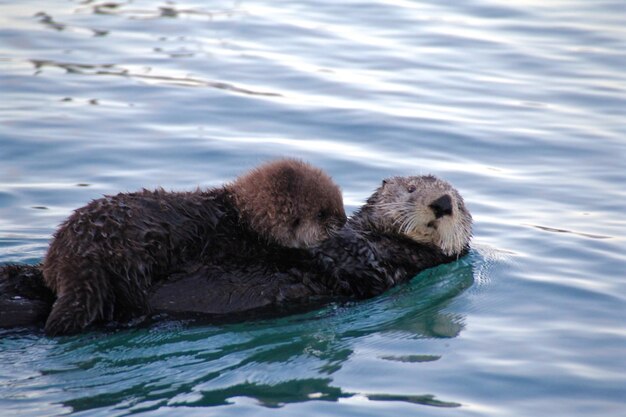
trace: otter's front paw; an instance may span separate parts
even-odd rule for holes
[[[45,333],[49,336],[55,336],[76,334],[81,332],[90,324],[94,321],[95,317],[78,301],[69,297],[61,296],[55,303],[45,325]]]

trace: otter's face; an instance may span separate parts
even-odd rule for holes
[[[303,200],[303,204],[293,207],[285,216],[286,221],[281,242],[284,246],[304,248],[311,247],[330,237],[333,233],[344,225],[347,219],[343,206],[341,195],[335,184],[331,189],[329,184],[325,184],[324,188],[304,186],[309,190],[305,199],[302,195],[292,197],[292,201]]]
[[[236,180],[231,187],[243,219],[249,222],[251,228],[267,239],[286,247],[305,248],[314,246],[331,236],[333,232],[343,226],[347,219],[344,209],[341,191],[328,175],[319,169],[299,160],[284,159],[262,165]]]
[[[394,177],[384,180],[381,186],[367,202],[372,211],[368,216],[371,222],[378,228],[388,232],[402,234],[418,242],[432,244],[438,247],[447,255],[459,254],[468,244],[471,237],[472,217],[465,207],[462,197],[450,184],[433,176]]]

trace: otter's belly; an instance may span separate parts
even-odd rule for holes
[[[287,302],[307,301],[315,291],[291,274],[269,269],[263,264],[258,265],[205,265],[191,271],[173,275],[168,280],[156,284],[150,291],[149,303],[154,313],[164,313],[175,316],[194,315],[212,315],[219,316],[275,307],[285,307]]]

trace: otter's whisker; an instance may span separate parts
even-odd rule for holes
[[[410,231],[410,226],[412,222],[412,217],[408,216],[407,217],[400,227],[401,228],[399,228],[401,232],[406,233]]]
[[[419,218],[415,215],[409,217],[407,222],[403,225],[402,231],[407,234],[413,232],[417,227],[419,220]]]
[[[400,226],[399,229],[401,231],[404,233],[405,233],[409,230],[411,230],[408,227],[411,223],[413,221],[413,217],[412,217],[409,215],[408,215]]]
[[[402,206],[406,205],[402,202],[393,202],[389,203],[380,203],[376,205],[379,207],[398,206]]]
[[[402,214],[402,215],[397,217],[392,223],[393,226],[395,226],[399,225],[397,229],[402,230],[405,224],[409,219],[410,217],[408,213],[406,214]]]

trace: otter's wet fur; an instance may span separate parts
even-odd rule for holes
[[[46,334],[53,335],[77,333],[96,321],[124,320],[150,312],[147,293],[153,283],[174,272],[184,263],[199,259],[210,260],[230,252],[256,256],[256,251],[265,252],[269,246],[278,251],[315,245],[344,224],[346,219],[339,187],[323,171],[299,160],[285,159],[264,164],[223,187],[192,192],[140,191],[101,198],[77,210],[63,223],[55,234],[43,263],[44,282],[57,296],[45,326]]]

